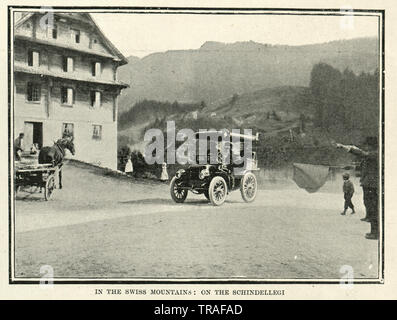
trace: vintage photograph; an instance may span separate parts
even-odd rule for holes
[[[133,283],[292,283],[340,283],[342,279],[355,283],[382,283],[384,278],[384,212],[383,208],[384,108],[384,11],[350,8],[320,10],[312,9],[183,8],[73,7],[11,7],[9,11],[9,184],[10,283],[39,283],[43,278],[58,283],[82,283],[94,280]]]

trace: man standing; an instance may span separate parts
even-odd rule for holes
[[[340,144],[336,144],[336,148],[341,148],[361,158],[360,171],[361,171],[360,182],[363,189],[363,199],[366,210],[366,217],[362,220],[370,222],[371,226],[371,232],[366,234],[366,239],[379,239],[379,225],[378,194],[379,178],[378,155],[378,142],[376,137],[367,137],[365,143],[365,151],[355,146],[348,146]]]
[[[14,150],[15,160],[19,161],[21,158],[21,153],[23,150],[23,145],[24,133],[20,133],[18,137],[14,141]]]

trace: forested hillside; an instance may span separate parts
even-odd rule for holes
[[[119,68],[119,79],[130,84],[130,88],[123,90],[119,106],[121,111],[128,110],[136,103],[145,99],[161,101],[196,102],[204,101],[208,105],[220,99],[224,99],[236,94],[240,95],[268,88],[291,86],[308,87],[310,83],[310,73],[314,65],[321,62],[326,63],[340,71],[348,68],[357,74],[364,72],[374,72],[378,66],[378,42],[376,38],[360,38],[350,40],[334,41],[326,43],[299,46],[273,45],[251,42],[240,42],[228,44],[216,42],[206,42],[198,50],[179,50],[155,53],[140,59],[136,57],[130,57],[128,64]]]

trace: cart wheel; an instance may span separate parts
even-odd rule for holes
[[[211,202],[214,206],[219,206],[223,204],[226,198],[227,194],[227,186],[226,182],[223,177],[217,176],[211,180],[211,181],[208,192],[209,194],[209,198]]]
[[[245,202],[251,202],[255,199],[257,192],[257,181],[256,176],[251,172],[249,172],[245,174],[241,180],[240,187],[241,196]]]
[[[188,191],[180,188],[176,185],[176,182],[177,178],[175,177],[172,178],[170,185],[170,193],[173,200],[177,203],[183,203],[185,200],[187,196]]]
[[[55,180],[54,175],[50,175],[47,180],[44,192],[44,196],[46,201],[48,201],[50,198],[52,194],[54,189],[55,189]]]

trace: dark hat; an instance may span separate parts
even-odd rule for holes
[[[373,136],[370,136],[366,138],[365,143],[367,145],[371,147],[376,148],[378,147],[378,141],[377,137]]]
[[[343,178],[345,179],[349,179],[350,177],[349,172],[348,174],[347,172],[343,174]]]

